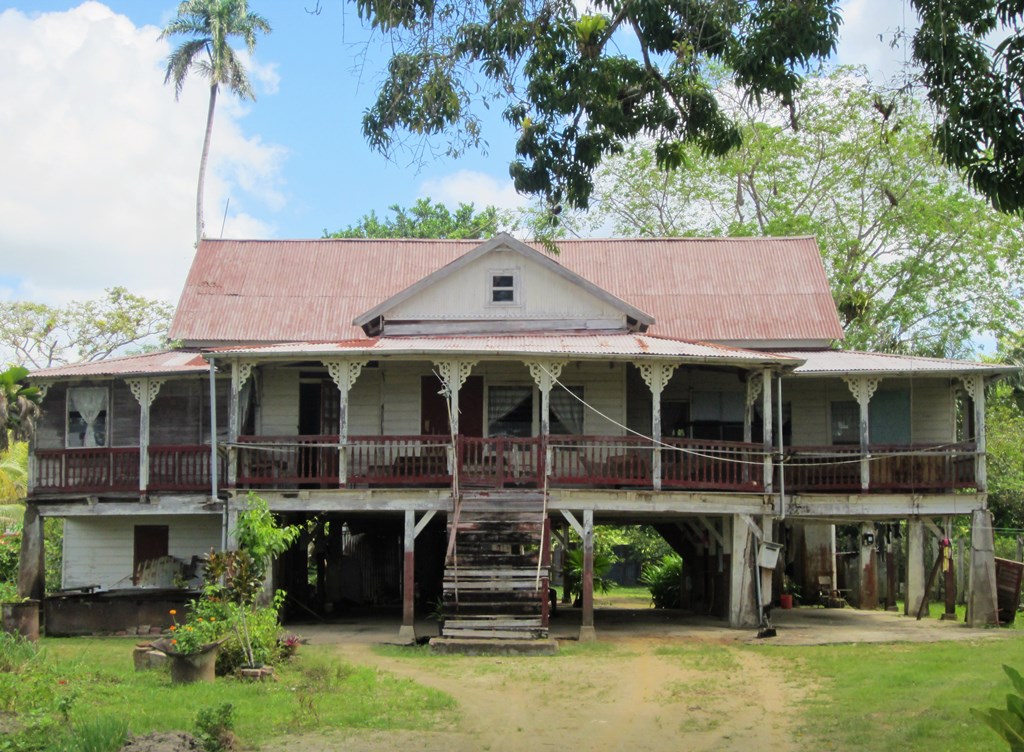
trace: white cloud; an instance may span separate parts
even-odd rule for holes
[[[909,64],[911,57],[910,40],[918,25],[918,18],[908,0],[849,0],[842,5],[843,22],[836,57],[838,63],[865,66],[873,82],[880,84],[903,78],[905,71],[905,63]],[[904,36],[897,37],[901,30]]]
[[[513,209],[525,207],[529,202],[527,198],[519,195],[510,180],[500,181],[484,173],[467,170],[461,170],[452,174],[426,180],[420,185],[420,196],[430,198],[436,202],[441,202],[453,208],[460,203],[473,203],[477,209],[492,206],[503,209]]]
[[[0,158],[5,187],[0,192],[0,240],[5,272],[17,275],[0,286],[0,296],[56,303],[96,296],[105,288],[121,284],[139,294],[176,301],[193,254],[195,190],[209,91],[198,78],[187,82],[177,103],[171,88],[163,85],[165,59],[171,48],[154,26],[138,26],[99,3],[87,2],[69,11],[28,16],[16,10],[0,11],[0,65],[11,74],[0,78]],[[247,111],[223,94],[219,97],[206,191],[207,234],[219,235],[226,197],[232,197],[225,235],[268,236],[274,229],[251,214],[280,208],[285,201],[280,172],[285,150],[244,133],[239,121]],[[276,87],[276,69],[271,64],[253,67],[262,86]]]

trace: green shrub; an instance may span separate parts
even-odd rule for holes
[[[663,557],[659,563],[645,566],[639,581],[650,590],[655,608],[679,608],[681,604],[681,593],[682,559],[678,554],[670,554]]]
[[[128,727],[126,720],[110,716],[102,716],[75,725],[72,731],[70,739],[63,748],[64,752],[118,752],[126,742]]]
[[[578,602],[582,595],[583,550],[579,547],[565,551],[564,578],[565,586],[572,596],[574,603]],[[615,555],[594,551],[593,571],[594,591],[605,594],[615,587],[616,583],[607,577],[613,564],[617,560]]]
[[[0,673],[18,673],[28,664],[36,658],[39,652],[37,644],[20,636],[0,631]]]
[[[1024,679],[1019,672],[1004,663],[1003,669],[1010,679],[1017,694],[1006,695],[1006,708],[990,708],[986,710],[971,708],[971,713],[991,727],[1009,745],[1011,752],[1017,752],[1024,749]]]
[[[235,748],[234,723],[234,709],[232,703],[224,703],[218,706],[201,708],[195,718],[195,736],[205,752],[226,752]]]

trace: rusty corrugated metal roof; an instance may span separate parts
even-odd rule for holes
[[[794,374],[799,376],[847,374],[889,376],[981,373],[995,375],[1013,372],[1018,369],[1011,366],[957,360],[882,353],[835,350],[816,351],[784,351],[776,354],[803,359],[804,363],[794,370]]]
[[[575,334],[535,334],[383,337],[332,342],[301,342],[217,348],[209,354],[251,355],[261,357],[308,358],[361,355],[373,358],[391,356],[456,353],[476,356],[543,355],[605,358],[612,356],[627,356],[631,358],[661,357],[688,362],[714,361],[723,363],[796,365],[804,360],[801,355],[783,356],[700,342],[681,341],[630,333],[588,333]]]
[[[182,349],[180,350],[167,350],[90,362],[37,370],[29,374],[31,379],[91,377],[145,375],[166,375],[185,374],[208,371],[209,366],[197,349]]]
[[[624,239],[559,241],[556,262],[655,318],[651,332],[667,338],[709,341],[788,341],[837,339],[843,337],[815,239],[801,238]],[[171,337],[191,343],[338,341],[362,336],[352,319],[482,244],[476,240],[331,240],[295,241],[267,240],[203,240],[193,263],[171,329]]]

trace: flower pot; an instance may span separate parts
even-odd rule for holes
[[[179,684],[202,682],[213,682],[215,678],[215,671],[217,654],[220,643],[216,642],[202,646],[199,651],[192,653],[166,652],[170,665],[170,674],[172,683]]]
[[[29,600],[18,603],[6,603],[0,604],[0,613],[2,613],[2,625],[3,631],[21,636],[26,639],[35,642],[39,637],[39,618],[40,602],[36,600]]]
[[[779,597],[780,608],[784,610],[793,609],[793,595],[789,593],[782,593]]]

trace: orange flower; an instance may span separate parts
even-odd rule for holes
[[[175,616],[177,612],[175,609],[171,609],[169,612],[170,615]]]
[[[169,628],[170,631],[174,631],[177,629],[176,625],[171,625]]]
[[[177,645],[177,641],[176,639],[172,639],[171,642],[172,645]]]

